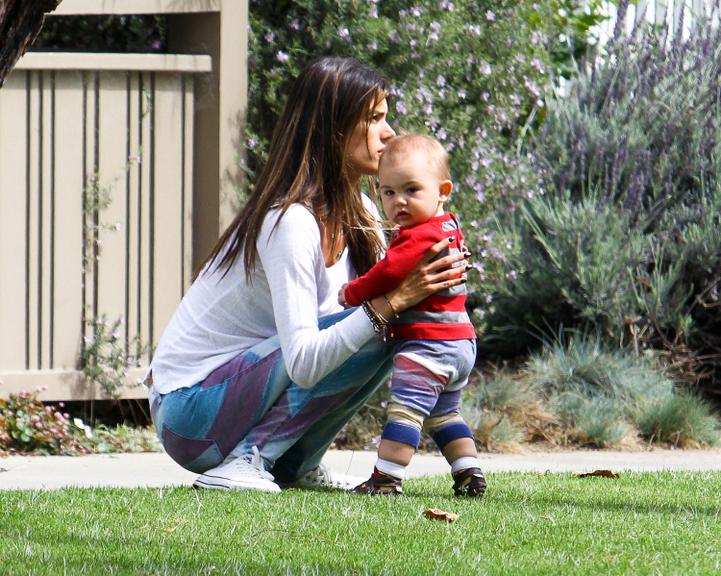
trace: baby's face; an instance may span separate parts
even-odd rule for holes
[[[450,181],[441,179],[437,166],[424,150],[399,154],[391,160],[383,160],[379,172],[379,190],[386,217],[397,225],[404,226],[412,226],[425,222],[431,218],[443,214],[443,203],[447,200],[449,191],[442,190],[444,181],[450,186]]]

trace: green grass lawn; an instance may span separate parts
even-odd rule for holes
[[[721,574],[721,473],[625,473],[618,479],[573,477],[569,474],[537,474],[501,473],[489,475],[490,490],[480,501],[453,498],[447,478],[439,477],[406,481],[406,495],[394,498],[370,497],[331,492],[287,491],[278,495],[198,491],[190,489],[69,489],[49,492],[27,491],[0,492],[0,574],[429,574]],[[452,524],[427,519],[421,514],[429,506],[460,514],[460,519]]]

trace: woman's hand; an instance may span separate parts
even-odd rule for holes
[[[454,240],[447,238],[432,246],[400,285],[388,294],[386,296],[392,305],[393,311],[383,297],[372,300],[378,310],[389,313],[389,319],[393,312],[399,312],[415,305],[434,293],[453,287],[466,282],[466,273],[469,268],[466,257],[470,255],[468,251],[449,255],[439,259],[431,261],[451,244]]]

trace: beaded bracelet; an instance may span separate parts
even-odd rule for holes
[[[378,314],[375,309],[369,301],[363,301],[361,306],[370,321],[374,331],[378,336],[380,342],[385,343],[389,336],[388,324],[382,316]]]

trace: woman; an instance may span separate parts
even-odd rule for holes
[[[395,291],[344,312],[335,299],[342,284],[373,266],[383,249],[374,206],[360,191],[361,177],[375,175],[385,143],[395,134],[387,122],[387,83],[383,77],[354,59],[325,57],[308,64],[296,80],[274,134],[266,164],[258,180],[254,194],[216,244],[170,322],[156,349],[147,381],[154,423],[167,453],[182,466],[200,474],[195,487],[279,491],[279,484],[353,488],[355,480],[344,481],[320,466],[321,458],[337,433],[388,376],[391,365],[391,349],[381,341],[388,318],[434,293],[465,281],[451,265],[464,258],[462,254],[429,261],[451,242],[438,243]]]

